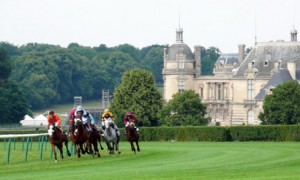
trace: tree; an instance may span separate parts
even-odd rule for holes
[[[7,57],[6,52],[2,49],[0,49],[0,108],[1,106],[0,111],[1,116],[0,121],[1,124],[6,123],[16,123],[20,121],[24,116],[24,115],[29,113],[30,114],[28,109],[28,105],[25,100],[23,95],[19,90],[17,86],[11,82],[8,81],[8,76],[10,75],[11,71],[10,59]]]
[[[185,92],[179,93],[174,94],[172,99],[163,107],[159,114],[160,116],[160,120],[162,125],[173,126],[190,126],[207,125],[209,120],[209,118],[204,118],[206,111],[206,106],[202,104],[199,95],[192,90],[186,90]]]
[[[151,48],[143,58],[142,63],[141,63],[143,68],[147,70],[152,72],[154,76],[157,83],[163,83],[162,71],[163,67],[163,47],[151,46]]]
[[[202,75],[211,75],[213,74],[213,70],[215,62],[216,62],[219,57],[221,52],[220,51],[218,48],[214,47],[209,47],[208,49],[202,48],[201,51],[201,63],[202,67],[201,69]]]
[[[262,122],[262,124],[296,124],[300,122],[300,86],[298,82],[296,81],[288,81],[278,86],[272,90],[272,94],[266,96],[265,99],[263,106],[263,110],[264,111],[259,114],[259,118]]]
[[[117,88],[114,94],[114,98],[111,103],[110,107],[113,113],[117,116],[116,121],[118,125],[122,124],[123,116],[125,112],[129,111],[133,112],[136,116],[139,122],[139,126],[156,126],[158,123],[157,113],[162,106],[162,98],[160,92],[156,88],[154,77],[151,73],[145,70],[137,69],[133,69],[135,70],[128,71],[124,73],[121,84]]]

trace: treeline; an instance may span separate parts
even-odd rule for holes
[[[82,46],[76,43],[72,43],[66,48],[55,45],[45,44],[29,43],[25,45],[18,46],[5,42],[0,42],[0,49],[4,49],[9,57],[12,67],[12,71],[9,77],[9,81],[17,85],[31,109],[38,109],[48,107],[54,104],[59,104],[73,101],[73,96],[82,96],[85,100],[90,99],[99,99],[101,96],[102,89],[108,89],[112,92],[120,83],[123,73],[129,70],[139,68],[147,70],[153,73],[157,84],[163,84],[162,70],[163,66],[163,49],[167,46],[161,45],[154,45],[139,49],[129,44],[125,44],[114,47],[108,47],[102,44],[97,47],[90,47]],[[214,47],[202,50],[203,67],[202,72],[205,74],[211,74],[214,62],[216,61],[220,53],[218,49]]]

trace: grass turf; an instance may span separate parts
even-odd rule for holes
[[[141,150],[135,157],[130,150],[129,142],[121,142],[122,155],[109,156],[107,150],[101,151],[102,158],[97,157],[93,158],[87,155],[78,158],[73,155],[62,160],[59,157],[59,162],[55,163],[50,157],[50,148],[49,143],[43,153],[43,159],[40,161],[40,154],[37,148],[38,144],[34,143],[28,157],[28,161],[24,163],[24,152],[22,152],[22,143],[18,142],[15,151],[11,146],[11,160],[10,165],[6,163],[7,146],[4,151],[4,145],[2,141],[0,144],[0,154],[2,158],[0,162],[0,179],[102,179],[195,179],[300,179],[300,144],[295,142],[140,142]]]

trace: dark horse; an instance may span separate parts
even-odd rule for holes
[[[54,154],[55,162],[57,162],[57,154],[55,149],[55,145],[59,150],[61,155],[62,160],[64,158],[63,153],[63,143],[64,141],[67,152],[68,156],[71,156],[71,154],[68,148],[68,139],[67,134],[61,132],[61,131],[58,127],[51,125],[50,126],[48,132],[49,136],[49,140],[51,145],[52,150]]]
[[[136,154],[136,150],[134,144],[135,141],[137,148],[138,153],[140,151],[139,142],[138,144],[139,140],[139,135],[137,131],[134,123],[132,122],[130,122],[127,128],[128,128],[127,136],[127,140],[129,141],[131,146],[131,150],[135,153],[133,154]]]
[[[103,148],[101,144],[101,136],[99,132],[99,131],[92,130],[89,137],[89,142],[90,140],[91,145],[93,145],[93,147],[95,155],[97,154],[98,158],[99,157],[101,156],[98,148],[98,142],[99,142],[101,150],[103,150]]]
[[[74,125],[70,126],[70,137],[76,150],[77,157],[81,157],[80,152],[81,150],[82,154],[85,154],[85,151],[83,147],[84,143],[86,143],[87,150],[89,154],[94,155],[91,148],[90,137],[89,137],[90,135],[87,129],[82,122],[81,117],[82,116],[76,116],[74,120]],[[77,132],[75,134],[75,126],[74,126],[75,124],[77,128]]]

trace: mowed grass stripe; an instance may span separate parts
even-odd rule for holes
[[[37,148],[37,143],[33,143],[33,150],[29,152],[27,164],[24,161],[24,152],[20,151],[22,150],[20,141],[17,145],[17,150],[12,150],[11,155],[11,163],[6,165],[6,156],[7,150],[4,150],[3,143],[0,143],[0,154],[2,158],[0,164],[0,179],[84,179],[88,178],[99,179],[190,179],[300,179],[300,144],[296,142],[141,142],[141,152],[134,156],[130,149],[129,143],[125,142],[121,143],[122,154],[113,157],[109,155],[107,150],[101,151],[102,158],[92,158],[86,155],[78,159],[74,156],[65,158],[57,163],[50,159],[50,148],[49,144],[43,155],[43,160],[39,160],[39,152]]]

